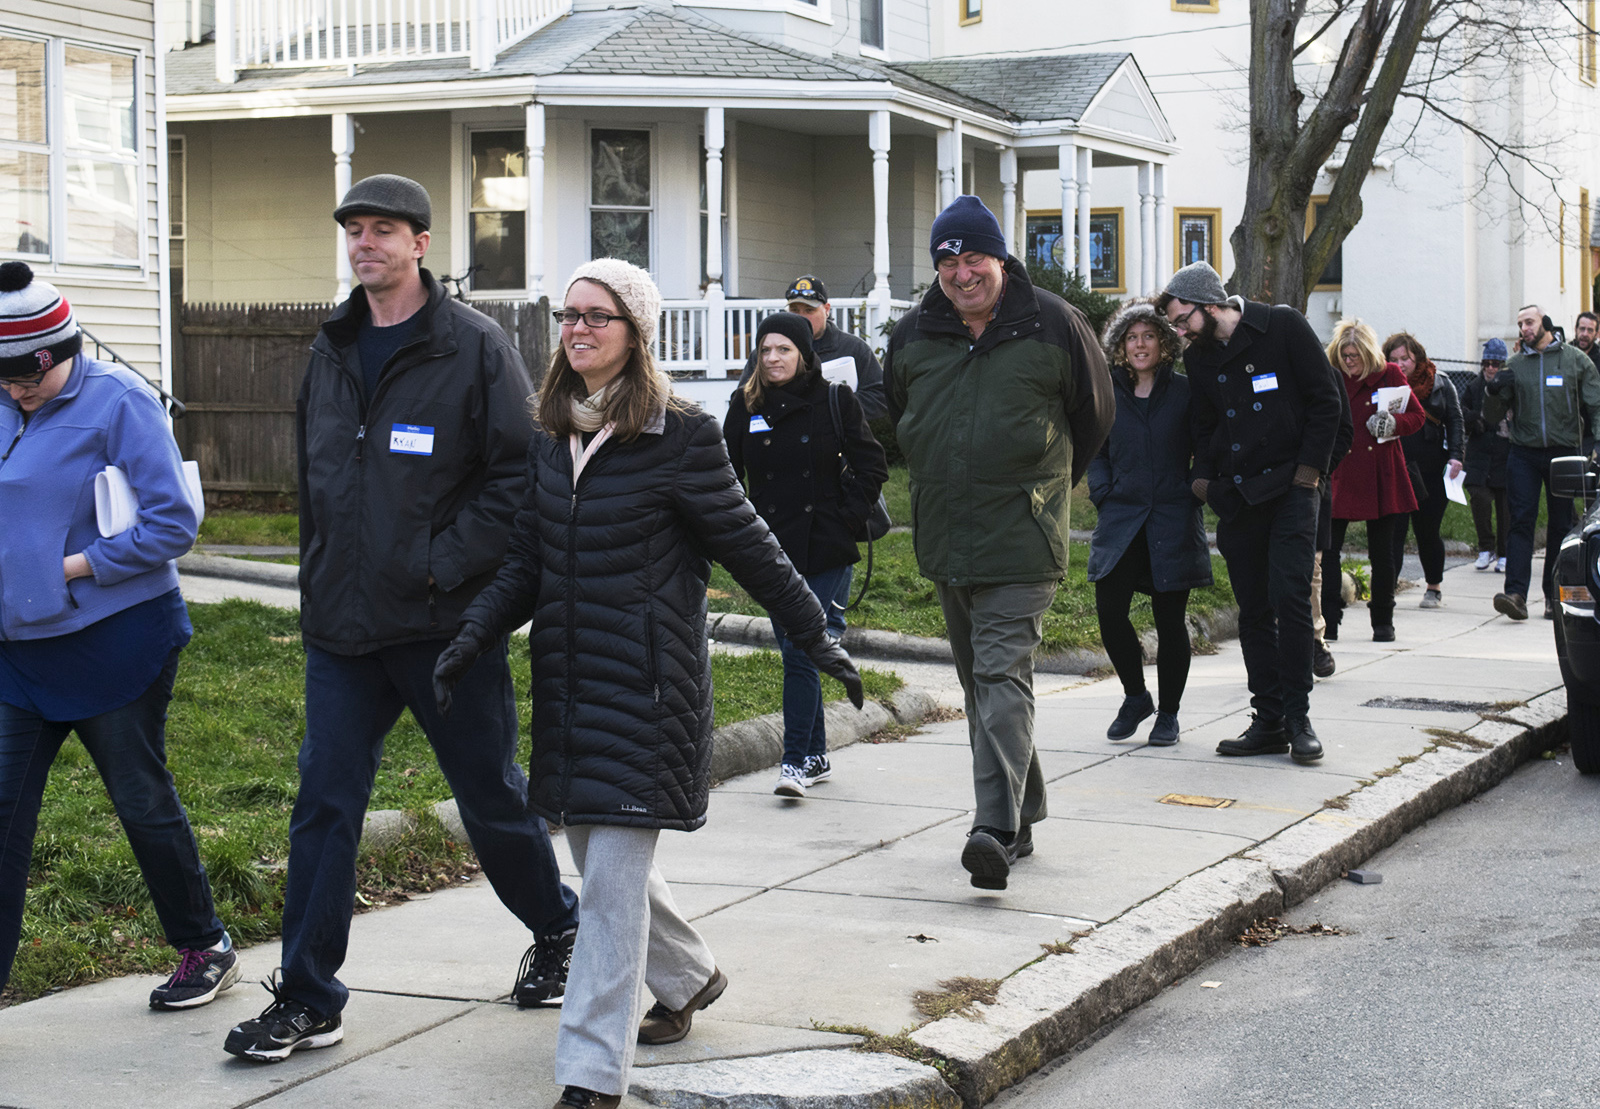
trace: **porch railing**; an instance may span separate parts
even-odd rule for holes
[[[232,83],[239,69],[262,67],[317,67],[457,57],[469,58],[473,69],[489,70],[500,53],[571,11],[572,0],[216,0],[217,77],[221,83]]]
[[[749,355],[762,317],[786,308],[785,300],[708,299],[664,301],[658,328],[656,355],[661,368],[679,377],[718,379],[739,376]],[[889,300],[887,314],[873,298],[835,298],[831,301],[833,322],[842,329],[861,336],[876,348],[887,344],[879,329],[885,320],[894,318],[911,306],[911,301]]]

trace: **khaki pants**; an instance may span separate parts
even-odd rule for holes
[[[1311,597],[1314,639],[1317,644],[1323,644],[1326,623],[1322,610],[1322,565],[1321,552],[1318,552],[1313,563],[1312,592]]]

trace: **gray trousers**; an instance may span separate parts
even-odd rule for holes
[[[1056,582],[959,587],[936,583],[964,695],[972,753],[976,809],[974,824],[1014,832],[1047,816],[1044,781],[1033,739],[1034,708],[1032,654],[1042,639],[1042,616],[1054,600]]]
[[[660,830],[607,825],[577,825],[566,828],[568,844],[583,881],[580,896],[580,923],[561,1012],[556,1049],[556,1082],[606,1094],[625,1094],[643,1012],[643,986],[671,1010],[681,1009],[709,982],[715,970],[714,956],[697,930],[680,914],[666,883],[652,861]]]

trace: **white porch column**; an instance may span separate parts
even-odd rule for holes
[[[470,68],[481,72],[492,68],[496,56],[494,0],[472,0],[472,15],[470,51]]]
[[[937,133],[937,157],[940,187],[939,192],[939,208],[941,212],[952,203],[961,190],[961,174],[963,147],[963,133],[961,120],[953,120],[950,129]]]
[[[234,21],[233,0],[216,0],[214,8],[215,73],[218,84],[235,84],[237,74],[234,55],[236,40]]]
[[[526,179],[527,189],[525,216],[525,298],[532,304],[545,295],[543,284],[545,252],[544,205],[545,179],[546,114],[544,104],[530,102],[525,108]]]
[[[1153,171],[1156,233],[1156,258],[1153,291],[1158,292],[1163,289],[1170,275],[1170,261],[1173,257],[1172,220],[1166,194],[1166,164],[1155,162]]]
[[[1077,153],[1077,231],[1078,235],[1077,250],[1077,268],[1086,289],[1091,285],[1091,246],[1090,231],[1092,152],[1089,148],[1078,148]]]
[[[1156,291],[1155,255],[1156,251],[1154,217],[1155,201],[1153,188],[1154,164],[1146,162],[1138,166],[1138,184],[1140,200],[1140,253],[1141,263],[1139,281],[1137,287],[1142,295],[1153,295]]]
[[[723,177],[723,150],[725,143],[725,110],[720,107],[706,108],[704,125],[705,141],[707,207],[706,272],[708,279],[708,294],[712,286],[721,291],[723,277],[721,236]]]
[[[877,109],[869,114],[869,143],[873,157],[874,222],[873,227],[874,285],[870,295],[875,304],[875,312],[869,315],[869,325],[875,328],[887,319],[890,308],[889,200],[890,111]]]
[[[1014,256],[1019,254],[1019,245],[1017,237],[1017,222],[1016,199],[1018,176],[1018,162],[1016,149],[1008,147],[1000,151],[999,171],[1002,188],[1002,223],[1008,251]]]
[[[1062,270],[1072,269],[1075,255],[1073,247],[1075,222],[1074,217],[1076,202],[1076,168],[1077,158],[1075,145],[1064,143],[1058,146],[1058,175],[1061,187],[1061,220]]]
[[[347,113],[332,114],[331,148],[335,158],[335,207],[341,202],[352,185],[351,157],[354,145],[354,128],[352,119]],[[345,244],[345,234],[342,227],[337,227],[335,247],[337,283],[336,301],[342,303],[351,293],[353,274]],[[219,12],[227,5],[228,0],[219,0],[217,8]]]

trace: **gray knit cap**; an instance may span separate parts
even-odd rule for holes
[[[1226,303],[1230,298],[1217,271],[1204,261],[1197,261],[1178,270],[1170,279],[1164,292],[1187,303],[1198,305],[1220,305]]]
[[[603,258],[584,263],[571,275],[565,288],[568,292],[577,280],[588,280],[604,286],[616,297],[632,316],[636,324],[640,341],[646,347],[650,347],[654,341],[661,309],[661,293],[648,271],[621,259]]]
[[[393,174],[381,174],[364,178],[351,187],[333,214],[335,221],[342,226],[349,217],[362,214],[391,216],[408,220],[426,231],[431,227],[431,201],[426,189],[414,180]]]

